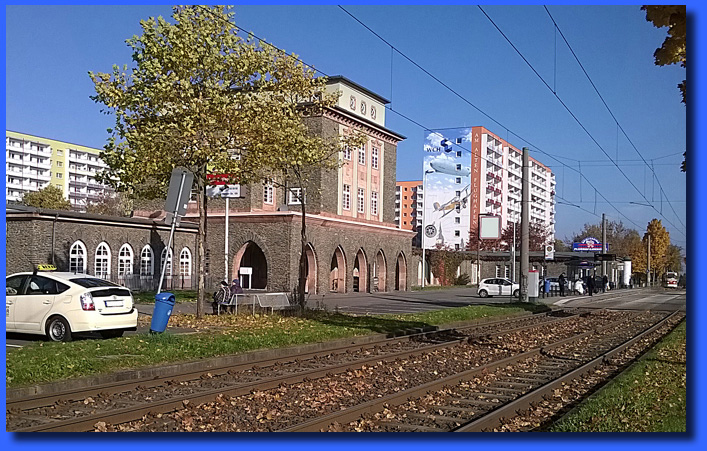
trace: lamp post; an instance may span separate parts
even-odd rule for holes
[[[423,212],[421,236],[422,258],[422,288],[426,287],[425,286],[426,273],[425,248],[425,220],[427,216],[425,212],[426,208],[426,184],[427,174],[435,172],[431,170],[426,170],[423,175]]]

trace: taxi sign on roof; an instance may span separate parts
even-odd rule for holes
[[[47,264],[40,264],[36,266],[38,270],[47,271],[53,271],[57,269],[55,265]]]

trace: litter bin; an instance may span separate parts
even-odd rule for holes
[[[175,302],[175,297],[172,293],[164,292],[156,295],[155,298],[155,305],[152,316],[150,333],[161,333],[165,330]]]
[[[545,279],[544,284],[544,292],[548,297],[550,294],[551,286],[551,282],[549,279]]]

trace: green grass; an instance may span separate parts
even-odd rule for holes
[[[533,304],[500,304],[471,306],[407,315],[355,316],[327,312],[309,311],[301,317],[272,315],[235,315],[207,316],[198,320],[194,315],[172,315],[169,326],[194,329],[197,333],[188,335],[167,333],[157,335],[141,334],[109,340],[83,339],[67,343],[39,342],[6,353],[6,387],[15,387],[100,374],[116,371],[240,353],[255,350],[326,341],[375,333],[393,333],[404,330],[446,324],[451,322],[517,314],[526,311],[534,312],[547,307]]]
[[[198,299],[198,291],[194,290],[175,290],[169,292],[175,294],[175,300],[177,303],[194,302]],[[155,298],[156,292],[143,292],[137,293],[133,292],[133,298],[135,303],[144,304],[149,304],[155,302]],[[206,297],[208,302],[210,302],[210,296],[208,292]]]
[[[609,384],[552,427],[549,431],[556,432],[686,432],[686,326],[684,321],[681,325],[623,374]]]

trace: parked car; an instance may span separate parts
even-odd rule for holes
[[[84,274],[47,272],[35,272],[15,273],[6,277],[6,331],[11,332],[45,335],[52,341],[71,341],[73,333],[84,332],[99,332],[103,338],[113,338],[122,336],[124,331],[137,329],[138,312],[133,303],[133,298],[129,289],[105,280]]]
[[[476,293],[482,298],[485,298],[491,296],[510,296],[511,294],[515,297],[519,296],[519,283],[512,283],[511,280],[504,278],[490,278],[488,279],[484,279],[480,282]]]

